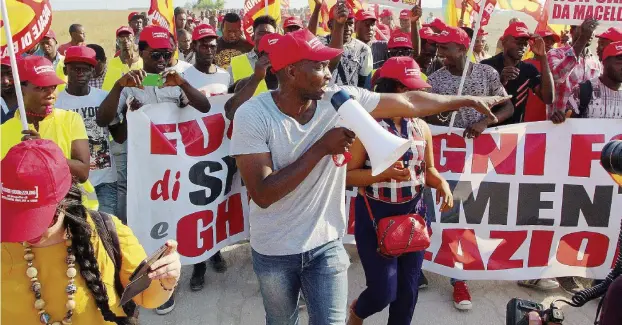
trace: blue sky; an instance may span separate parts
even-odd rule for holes
[[[147,0],[70,0],[50,0],[53,10],[72,10],[95,9],[122,10],[130,8],[148,8],[151,1]],[[226,0],[226,7],[231,8],[242,8],[244,0]],[[290,0],[291,7],[303,7],[308,4],[308,0]],[[429,6],[427,5],[436,7],[440,6],[441,0],[423,0],[424,7]],[[189,0],[173,0],[176,7],[177,6],[182,6]]]

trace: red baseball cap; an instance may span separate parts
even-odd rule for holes
[[[172,49],[169,32],[166,28],[159,26],[155,25],[151,25],[144,28],[140,34],[139,41],[143,41],[147,42],[148,46],[154,49]]]
[[[341,54],[344,50],[331,48],[325,45],[314,35],[306,29],[302,29],[283,36],[273,45],[269,55],[273,70],[278,71],[283,68],[294,63],[304,60],[319,61],[331,60]]]
[[[261,38],[261,39],[258,46],[258,51],[259,53],[263,52],[270,53],[270,52],[275,44],[282,38],[282,35],[281,35],[277,33],[273,33],[265,35]]]
[[[202,24],[195,27],[195,28],[192,33],[192,40],[195,41],[208,37],[218,38],[216,37],[218,37],[213,27],[207,24]]]
[[[372,11],[361,9],[355,15],[355,20],[358,21],[371,20],[377,20],[377,18],[374,12]]]
[[[436,42],[442,44],[453,43],[457,44],[462,45],[466,48],[469,48],[470,40],[468,35],[463,29],[456,27],[446,26],[446,28],[439,33],[436,38]]]
[[[10,68],[11,66],[10,59],[8,56],[0,60],[0,65],[6,66]]]
[[[480,29],[478,32],[478,36],[487,36],[488,34],[488,32],[484,31],[486,30]]]
[[[400,11],[399,19],[410,19],[411,15],[411,11],[408,9],[404,9]]]
[[[388,49],[399,48],[408,48],[413,49],[412,41],[407,33],[400,32],[398,33],[393,33],[390,38],[388,42],[387,47]]]
[[[610,27],[604,32],[598,35],[596,35],[596,37],[606,39],[611,41],[616,42],[622,41],[622,29],[617,27]]]
[[[97,66],[96,53],[93,49],[85,46],[72,46],[66,49],[64,62],[67,63],[76,62],[80,62],[89,64],[93,66]]]
[[[127,26],[120,26],[116,31],[116,35],[118,38],[119,34],[126,33],[131,33],[129,34],[134,35],[133,29]]]
[[[603,61],[610,57],[614,57],[622,55],[622,41],[617,42],[610,43],[604,50],[603,53]]]
[[[447,28],[447,26],[441,19],[437,18],[435,18],[431,23],[427,24],[423,24],[423,27],[430,27],[435,28],[439,30],[443,30]]]
[[[383,9],[381,13],[379,14],[380,18],[387,17],[391,17],[392,15],[392,14],[391,10],[387,9]]]
[[[286,18],[283,23],[283,28],[293,27],[297,27],[304,28],[303,24],[301,20],[295,16],[291,16],[291,17]]]
[[[53,30],[49,29],[45,35],[44,38],[50,38],[56,40],[56,36]]]
[[[72,183],[72,179],[66,157],[58,146],[53,141],[41,139],[22,141],[10,149],[5,157],[1,162],[0,180],[2,185],[1,202],[1,242],[22,242],[34,239],[44,234],[53,221],[58,205],[68,193]]]
[[[531,38],[532,36],[527,25],[523,22],[518,21],[511,24],[507,27],[503,35],[503,39],[504,38],[508,36],[511,36],[515,38]]]
[[[393,57],[388,59],[379,70],[377,75],[377,79],[385,78],[397,80],[401,82],[405,86],[411,90],[426,88],[430,88],[431,86],[421,79],[421,69],[412,57]]]
[[[33,56],[35,55],[25,57],[18,61],[18,70],[21,81],[29,82],[39,87],[45,87],[54,86],[66,83],[57,76],[54,66],[47,58],[40,56]]]
[[[437,34],[433,31],[431,27],[422,27],[419,31],[419,35],[421,39],[429,40],[432,41],[436,41],[438,34]]]
[[[348,19],[350,18],[354,18],[355,16],[353,8],[346,3],[346,6],[349,10]],[[334,8],[338,5],[336,4],[332,6],[329,11],[329,19],[332,20],[335,18],[334,15]]]
[[[559,35],[552,31],[548,30],[539,30],[541,31],[537,31],[536,34],[542,37],[542,38],[552,36],[554,37],[556,43],[558,43],[561,41],[561,37]]]
[[[146,17],[142,14],[138,12],[131,12],[128,16],[128,22],[129,22],[136,18],[140,18],[142,19]]]

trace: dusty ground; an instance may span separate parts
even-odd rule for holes
[[[192,267],[184,267],[178,290],[175,310],[166,316],[160,316],[149,310],[141,310],[141,324],[158,325],[242,325],[265,324],[263,305],[256,278],[253,272],[250,256],[250,248],[248,244],[229,247],[222,252],[230,267],[225,274],[218,274],[208,270],[206,277],[206,287],[201,292],[190,292],[189,283]],[[510,281],[471,281],[470,285],[474,309],[467,312],[460,312],[453,307],[451,295],[452,291],[447,278],[438,275],[427,273],[431,285],[420,293],[412,324],[465,325],[504,325],[506,304],[513,296],[547,304],[558,298],[569,298],[560,290],[544,293],[523,288]],[[354,300],[365,287],[364,274],[355,249],[349,246],[352,264],[349,270],[349,301]],[[563,308],[567,320],[563,325],[592,325],[597,304],[592,302],[580,309],[568,307]],[[368,319],[365,324],[374,325],[386,324],[388,309]],[[301,324],[308,324],[307,313],[301,308]]]

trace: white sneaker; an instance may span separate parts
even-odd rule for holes
[[[550,279],[546,279],[525,280],[519,281],[517,283],[519,286],[546,291],[555,289],[559,288],[559,283],[554,279]]]

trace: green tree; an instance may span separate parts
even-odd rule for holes
[[[195,4],[193,8],[199,10],[220,10],[224,9],[225,4],[225,0],[198,0],[196,4]]]

